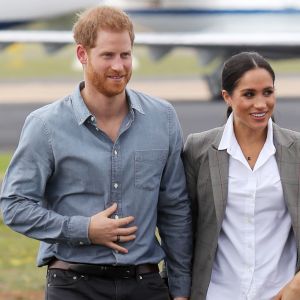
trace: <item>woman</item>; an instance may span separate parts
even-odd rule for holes
[[[274,85],[275,75],[269,63],[257,53],[243,52],[232,57],[225,63],[222,73],[222,95],[228,107],[228,119],[225,126],[189,136],[184,149],[184,159],[189,191],[193,207],[194,249],[192,295],[190,300],[258,300],[285,299],[289,300],[300,299],[299,275],[294,275],[300,268],[299,254],[300,224],[299,194],[300,134],[280,127],[272,122],[272,116],[276,102]]]

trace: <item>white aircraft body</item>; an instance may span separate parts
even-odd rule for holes
[[[50,15],[54,10],[63,12],[63,3],[68,2],[79,5],[87,6],[99,3],[116,6],[126,10],[136,24],[141,25],[144,30],[136,34],[136,45],[145,45],[149,47],[152,57],[157,59],[165,55],[175,47],[195,47],[199,52],[200,63],[203,65],[218,57],[223,61],[233,54],[243,50],[249,50],[258,51],[268,58],[277,59],[283,59],[300,56],[300,0],[183,0],[106,0],[98,1],[76,0],[63,1],[53,0],[48,4],[44,4],[48,11],[48,15],[44,10],[44,16],[37,16],[39,19]],[[15,42],[27,42],[42,43],[54,49],[73,42],[71,32],[53,31],[18,31],[0,30],[0,45],[5,46]],[[219,76],[221,64],[207,79],[213,96],[219,95]],[[0,8],[0,26],[3,21],[9,21],[2,16],[10,16],[6,11],[16,0],[11,0]],[[26,10],[17,5],[18,9],[22,15],[24,20]],[[38,0],[27,0],[28,9],[30,8],[29,2],[42,2]],[[32,15],[26,19],[35,19]],[[14,18],[15,22],[22,18]]]
[[[104,0],[103,3],[123,8],[131,15],[136,23],[141,24],[147,29],[159,32],[202,32],[211,33],[216,32],[221,33],[232,32],[253,32],[256,30],[266,32],[273,32],[300,31],[300,0],[244,0],[240,1],[236,0],[138,0],[129,1],[125,0]]]
[[[50,18],[62,15],[82,9],[90,6],[99,4],[100,0],[53,0],[49,1],[35,0],[0,0],[0,28],[7,27],[14,25],[21,24],[32,21],[40,19]]]

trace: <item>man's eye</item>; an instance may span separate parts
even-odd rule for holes
[[[108,58],[112,57],[112,53],[104,53],[103,56],[104,58]]]
[[[131,54],[129,53],[123,53],[122,56],[123,58],[127,58],[131,56]]]

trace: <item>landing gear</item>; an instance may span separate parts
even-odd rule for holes
[[[211,100],[218,101],[222,100],[221,89],[221,82],[219,76],[216,74],[210,74],[212,75],[207,75],[205,78],[208,84],[209,89],[211,94]]]
[[[223,65],[221,64],[216,68],[215,68],[213,72],[210,74],[206,75],[205,80],[206,78],[211,95],[211,99],[219,101],[223,99],[222,97],[221,90],[222,89],[221,84],[221,74]]]

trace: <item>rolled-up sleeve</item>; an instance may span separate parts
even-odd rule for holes
[[[186,297],[190,296],[191,278],[192,239],[192,226],[190,202],[188,198],[186,187],[186,180],[182,161],[181,157],[183,145],[182,133],[178,119],[174,109],[171,107],[168,114],[169,130],[169,154],[162,178],[160,192],[158,211],[158,225],[159,231],[162,241],[162,246],[166,254],[166,260],[170,291],[173,297]]]
[[[49,243],[66,243],[74,246],[77,245],[90,244],[88,237],[88,229],[90,218],[81,216],[63,216],[52,210],[47,209],[47,199],[45,199],[45,190],[48,182],[55,171],[54,165],[54,159],[51,143],[51,133],[48,129],[44,121],[32,113],[26,120],[23,128],[18,146],[7,171],[3,182],[1,194],[1,208],[4,222],[14,230],[27,236],[35,239]]]

